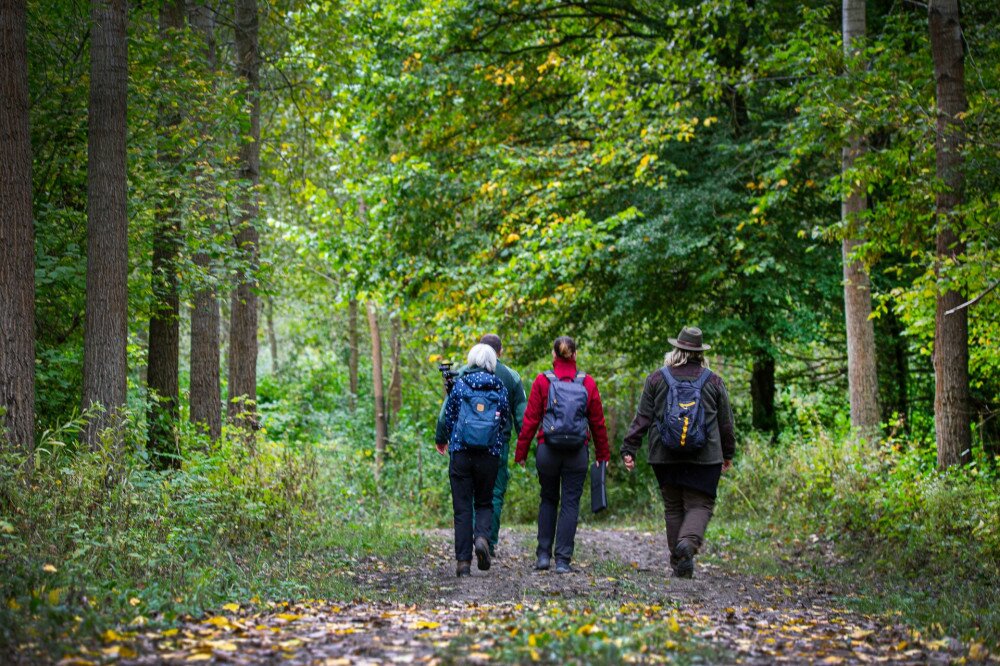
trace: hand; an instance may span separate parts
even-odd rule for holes
[[[733,464],[731,459],[725,459],[722,465],[722,472],[725,473],[731,469]]]
[[[519,461],[515,461],[515,463],[523,468],[526,468],[526,460],[523,460]]]
[[[635,462],[633,457],[629,455],[625,455],[623,458],[624,464],[626,468],[629,472],[633,471],[635,466]]]
[[[435,445],[436,449],[439,454],[444,455],[447,453],[447,443],[436,443]]]

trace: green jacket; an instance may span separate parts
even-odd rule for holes
[[[507,390],[511,416],[505,423],[501,432],[501,441],[505,443],[509,442],[513,427],[519,434],[527,402],[526,396],[519,373],[498,361],[496,366],[495,373]],[[447,442],[447,429],[445,425],[445,400],[441,408],[437,422],[435,443]],[[463,366],[458,371],[459,376],[475,371],[481,370],[481,368],[469,366]]]

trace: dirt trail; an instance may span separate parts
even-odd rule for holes
[[[450,532],[434,531],[427,533],[432,545],[422,569],[400,574],[384,563],[358,568],[357,576],[389,597],[423,599],[418,605],[389,602],[337,604],[316,599],[253,614],[240,610],[189,624],[173,636],[138,633],[129,647],[119,651],[116,663],[149,664],[198,660],[220,663],[342,664],[483,662],[497,657],[489,650],[500,643],[470,639],[470,619],[485,618],[515,627],[525,608],[548,609],[557,604],[575,613],[585,603],[668,607],[692,627],[688,637],[709,650],[693,660],[721,663],[948,663],[959,646],[942,641],[922,642],[902,627],[842,609],[825,589],[795,585],[771,577],[751,578],[726,571],[723,567],[699,562],[695,580],[667,578],[664,535],[630,530],[581,530],[577,536],[576,573],[565,575],[532,571],[534,539],[528,532],[504,530],[499,554],[490,570],[462,580],[455,578]],[[671,659],[670,645],[651,645],[639,662]]]

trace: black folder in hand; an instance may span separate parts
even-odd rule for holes
[[[590,471],[591,487],[591,505],[593,513],[598,513],[607,509],[606,478],[607,462],[595,462]]]

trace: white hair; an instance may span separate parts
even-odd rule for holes
[[[699,362],[702,367],[709,368],[709,364],[703,352],[694,352],[675,348],[665,354],[664,363],[664,367],[676,367],[684,365],[691,361]]]
[[[483,368],[489,372],[494,372],[497,364],[497,355],[495,350],[489,345],[480,343],[473,346],[469,352],[467,359],[467,364]]]

